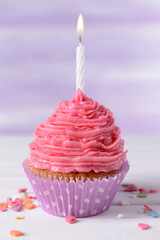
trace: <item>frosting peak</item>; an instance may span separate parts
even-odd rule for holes
[[[126,159],[126,152],[123,151],[124,147],[124,142],[120,137],[120,129],[115,124],[113,116],[109,109],[106,108],[102,105],[92,99],[87,97],[79,88],[71,101],[61,101],[52,116],[45,122],[37,126],[36,132],[34,133],[35,139],[30,145],[30,154],[29,161],[30,165],[41,169],[45,169],[56,172],[61,172],[65,173],[73,171],[84,172],[88,172],[92,170],[96,172],[108,172],[114,170],[118,170]]]

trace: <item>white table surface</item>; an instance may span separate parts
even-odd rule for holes
[[[69,224],[65,222],[64,218],[57,217],[47,214],[40,208],[36,201],[37,207],[33,210],[25,210],[19,213],[14,212],[11,210],[4,212],[0,212],[0,239],[13,239],[9,234],[9,230],[21,230],[25,235],[19,239],[46,239],[57,239],[74,240],[87,239],[98,240],[96,239],[107,240],[124,239],[128,240],[132,239],[136,240],[141,239],[160,239],[160,218],[153,218],[147,215],[148,214],[138,213],[145,203],[149,205],[155,210],[160,211],[160,136],[124,136],[126,143],[126,148],[129,150],[128,157],[131,167],[123,183],[134,183],[140,188],[144,188],[149,189],[153,188],[158,190],[159,192],[155,194],[151,194],[146,198],[141,198],[131,199],[127,196],[131,194],[122,192],[122,186],[116,196],[112,205],[108,211],[100,215],[92,217],[79,219],[76,224]],[[29,150],[28,145],[32,138],[27,136],[0,136],[0,202],[6,201],[7,197],[11,197],[16,193],[19,188],[27,187],[28,191],[32,192],[32,189],[24,173],[21,163],[29,154]],[[146,223],[150,225],[150,229],[144,231],[138,228],[138,223]],[[130,202],[130,206],[120,206],[119,203],[122,200],[126,200]],[[126,217],[125,219],[118,219],[116,218],[119,213],[123,213]],[[13,216],[25,216],[25,220],[15,220]]]

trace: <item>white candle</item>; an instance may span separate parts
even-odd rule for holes
[[[86,47],[82,46],[82,37],[84,29],[83,23],[83,19],[81,14],[80,14],[78,19],[77,28],[77,33],[79,37],[79,45],[76,50],[76,89],[80,88],[83,92],[84,90],[84,71],[85,55],[85,48]]]

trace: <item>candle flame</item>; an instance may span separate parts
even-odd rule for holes
[[[82,36],[84,32],[84,27],[82,14],[79,14],[77,25],[77,34],[80,36]]]

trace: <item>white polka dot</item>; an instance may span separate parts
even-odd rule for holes
[[[35,184],[36,184],[35,180],[32,180],[32,183]]]
[[[56,202],[52,202],[53,207],[55,207],[57,205]]]
[[[117,182],[118,185],[120,182],[120,178]]]
[[[39,195],[42,195],[41,191],[40,193],[39,191]]]
[[[85,203],[89,203],[89,199],[87,198],[85,198],[84,201]]]
[[[104,211],[107,207],[106,204],[103,208]]]
[[[92,213],[92,214],[96,214],[97,212],[97,210],[93,210]]]
[[[78,198],[77,194],[76,196],[75,194],[74,199],[77,200]]]
[[[81,189],[83,189],[83,185],[79,184],[78,187]]]
[[[45,195],[49,195],[49,191],[45,191],[44,194]]]
[[[100,203],[100,199],[96,199],[95,203],[96,201],[96,203]]]
[[[39,203],[40,207],[42,205],[40,201]]]
[[[108,196],[107,194],[106,199],[109,199],[109,195]]]
[[[54,188],[55,187],[51,186],[51,189],[54,190]]]
[[[66,216],[65,212],[61,212],[61,216]]]
[[[99,192],[103,193],[104,191],[104,189],[103,188],[99,188]]]
[[[93,188],[92,187],[89,191],[91,194],[93,192]]]
[[[66,191],[69,195],[69,191],[66,187]]]
[[[59,196],[59,199],[63,201],[63,197],[61,196]]]
[[[69,209],[72,209],[73,205],[69,205]]]
[[[81,209],[79,212],[81,214],[85,213],[83,212],[85,211]]]
[[[44,205],[47,207],[45,208],[50,208],[48,204]]]

